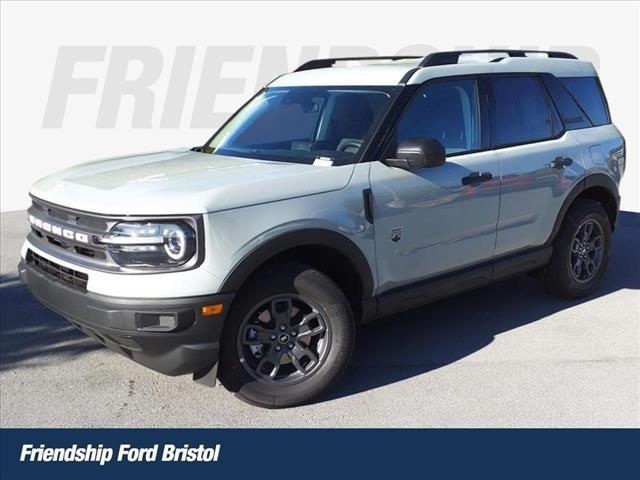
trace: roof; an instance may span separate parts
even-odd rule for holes
[[[391,86],[402,83],[411,84],[421,83],[433,78],[462,75],[497,73],[548,73],[563,77],[570,76],[593,76],[597,75],[592,63],[583,61],[562,52],[550,52],[550,58],[541,55],[525,56],[522,51],[512,51],[517,55],[511,55],[494,51],[479,51],[477,52],[443,52],[426,57],[388,57],[357,59],[329,59],[312,61],[302,66],[296,71],[282,76],[273,81],[269,86],[273,87],[294,86]],[[455,63],[448,63],[453,53]],[[438,55],[434,62],[431,57]],[[373,63],[363,64],[362,60]],[[446,62],[443,59],[446,53]]]

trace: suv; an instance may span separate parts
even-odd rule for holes
[[[213,386],[217,379],[246,402],[269,408],[302,404],[326,391],[347,367],[353,349],[356,325],[523,272],[535,272],[554,293],[574,299],[592,292],[606,269],[619,207],[618,185],[625,167],[625,142],[612,120],[594,66],[564,52],[486,51],[435,52],[427,57],[386,57],[313,60],[272,82],[233,115],[203,146],[102,160],[73,167],[38,181],[31,189],[32,203],[28,213],[31,230],[23,246],[19,274],[36,298],[102,344],[168,376],[191,373],[197,381]]]

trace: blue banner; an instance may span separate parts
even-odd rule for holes
[[[3,480],[41,478],[80,478],[103,479],[145,477],[156,479],[170,478],[175,480],[176,475],[207,475],[201,478],[299,479],[384,478],[424,477],[429,478],[545,478],[638,478],[637,459],[640,436],[639,430],[379,430],[361,429],[351,430],[273,429],[267,430],[143,429],[4,429],[0,431],[1,445],[0,476]]]

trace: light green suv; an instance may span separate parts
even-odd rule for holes
[[[618,185],[625,167],[625,141],[611,121],[606,101],[592,65],[560,51],[534,55],[513,51],[438,52],[428,56],[314,60],[275,80],[250,100],[204,146],[104,160],[80,165],[40,180],[32,187],[31,230],[23,246],[19,274],[36,298],[98,341],[144,365],[169,375],[190,374],[205,384],[214,385],[217,377],[243,400],[265,407],[286,407],[314,400],[333,384],[348,365],[359,324],[522,272],[535,271],[553,292],[572,298],[589,294],[606,269],[619,203]]]

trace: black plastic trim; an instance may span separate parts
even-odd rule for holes
[[[363,195],[364,213],[365,219],[369,222],[367,223],[374,224],[374,220],[373,195],[371,187],[363,190]]]
[[[375,318],[380,318],[433,302],[440,299],[465,291],[477,288],[513,275],[540,268],[547,264],[552,254],[552,246],[545,246],[509,255],[480,264],[384,292],[376,297],[378,301],[378,308]]]
[[[481,139],[481,150],[484,151],[491,148],[491,134],[492,130],[490,118],[490,112],[491,98],[489,77],[483,76],[478,76],[476,80],[479,98]]]
[[[20,278],[39,302],[64,317],[83,332],[109,348],[147,367],[168,375],[177,375],[198,372],[212,367],[217,361],[220,337],[225,317],[234,297],[233,293],[181,298],[160,299],[126,298],[105,296],[72,288],[41,273],[22,260],[17,268]],[[152,331],[140,323],[140,314],[174,315],[176,322],[175,328],[170,331]],[[204,317],[201,313],[201,306],[223,303],[223,311],[219,315]]]
[[[56,262],[50,260],[36,253],[32,250],[28,248],[25,260],[27,265],[30,265],[44,275],[50,278],[54,281],[59,281],[64,283],[71,287],[79,290],[85,292],[89,279],[88,274],[63,266]]]
[[[620,196],[618,187],[612,178],[605,174],[600,173],[596,173],[583,178],[574,186],[565,199],[556,218],[553,229],[545,245],[551,245],[555,239],[562,225],[565,216],[568,210],[576,198],[587,189],[595,187],[599,187],[603,188],[610,193],[616,202],[617,210],[619,210],[620,200]],[[615,229],[615,222],[611,227]],[[616,219],[619,217],[616,214]]]
[[[392,133],[396,123],[409,101],[420,86],[420,84],[414,84],[401,87],[400,91],[393,100],[386,114],[368,142],[360,160],[362,162],[367,162],[380,160],[388,143],[389,137]]]
[[[348,258],[358,273],[362,283],[363,298],[372,296],[373,289],[373,276],[368,262],[362,252],[350,239],[339,233],[324,229],[305,229],[283,234],[274,238],[258,247],[239,262],[225,280],[219,291],[224,292],[234,292],[239,290],[249,276],[261,266],[279,254],[296,247],[313,246],[322,246],[332,248]]]
[[[603,125],[612,124],[612,120],[609,105],[608,100],[601,82],[600,77],[596,75],[594,78],[595,78],[596,83],[599,88],[603,101],[606,112],[607,113],[608,121],[607,123],[598,125],[599,126]]]
[[[32,200],[45,206],[77,213],[81,215],[91,216],[107,220],[122,221],[132,221],[148,219],[165,219],[163,218],[176,219],[202,216],[202,213],[187,213],[178,215],[174,214],[170,214],[166,215],[162,214],[152,214],[144,215],[136,214],[114,213],[107,214],[94,212],[75,208],[54,203],[31,194],[29,194]]]
[[[415,73],[421,69],[420,67],[416,67],[406,72],[404,76],[401,79],[398,84],[402,86],[406,85],[406,83],[410,80],[414,73]]]
[[[425,67],[446,65],[457,64],[461,55],[466,54],[491,53],[503,53],[510,57],[527,57],[526,53],[542,53],[547,54],[548,58],[577,59],[574,55],[564,52],[552,51],[530,50],[491,49],[484,50],[466,50],[452,51],[434,52],[424,58],[418,66]]]
[[[419,59],[423,57],[421,56],[363,56],[359,57],[341,57],[318,59],[311,60],[301,65],[293,71],[296,72],[331,67],[336,63],[342,61],[364,61],[387,60]]]

